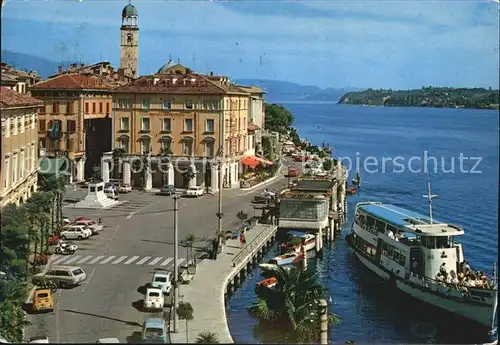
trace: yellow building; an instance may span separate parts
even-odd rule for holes
[[[0,174],[1,183],[0,188],[0,206],[2,207],[10,203],[15,203],[18,205],[24,202],[36,191],[37,187],[38,154],[37,113],[43,102],[24,94],[17,92],[6,86],[1,86],[0,97],[1,121],[2,126],[1,143],[1,150],[0,154],[2,158]]]
[[[85,169],[90,175],[93,165],[98,164],[103,152],[108,152],[111,148],[110,138],[112,102],[111,91],[114,86],[110,85],[106,78],[92,74],[85,74],[65,72],[60,71],[60,74],[48,80],[38,83],[30,88],[32,95],[44,101],[44,105],[38,116],[38,134],[40,146],[46,157],[68,157],[73,166],[71,170],[71,178],[80,181],[84,181]],[[54,160],[57,162],[63,162],[63,160]]]
[[[223,175],[224,187],[238,187],[242,168],[240,159],[248,154],[253,154],[254,150],[248,146],[253,143],[248,139],[249,123],[249,111],[251,93],[244,90],[231,82],[227,77],[207,76],[198,74],[183,66],[169,61],[156,74],[142,77],[132,83],[116,88],[113,92],[113,148],[122,148],[131,156],[149,155],[158,156],[164,148],[170,150],[174,167],[181,167],[168,174],[168,181],[164,181],[165,174],[157,169],[146,173],[145,189],[162,186],[164,182],[178,186],[183,185],[182,167],[192,166],[197,173],[189,184],[203,185],[217,191],[218,182],[214,166],[205,162],[211,162],[223,152],[226,161]],[[109,167],[104,167],[103,172],[103,181],[109,178]],[[135,183],[137,179],[126,172],[123,178],[126,184],[131,177]],[[130,169],[130,164],[126,164],[124,171]]]

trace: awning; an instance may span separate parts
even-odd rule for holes
[[[241,163],[247,166],[255,167],[256,166],[260,164],[273,165],[273,162],[267,160],[263,158],[256,156],[246,156],[241,159]]]

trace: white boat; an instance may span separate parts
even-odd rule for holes
[[[292,240],[294,238],[299,238],[304,241],[304,245],[307,252],[315,248],[316,241],[315,236],[315,235],[307,233],[304,233],[296,231],[292,231],[288,233],[288,234],[292,236]],[[292,246],[294,251],[297,252],[301,252],[302,250],[302,244],[300,243]]]
[[[295,252],[291,252],[275,257],[268,262],[271,264],[275,264],[279,266],[289,265],[294,264],[301,262],[303,257],[301,253]]]
[[[493,271],[493,279],[489,279],[485,274],[471,270],[464,260],[462,245],[455,241],[455,237],[464,235],[464,230],[457,226],[432,220],[432,197],[429,184],[429,194],[425,196],[429,199],[429,217],[397,206],[375,202],[365,202],[356,204],[355,219],[350,233],[346,238],[350,248],[365,266],[380,277],[393,283],[396,288],[413,297],[481,325],[489,330],[493,330],[498,301],[498,292],[495,267]]]

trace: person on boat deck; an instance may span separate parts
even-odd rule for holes
[[[443,262],[440,267],[439,271],[441,274],[442,275],[446,278],[447,275],[446,264],[447,263]]]
[[[394,239],[395,238],[394,233],[390,230],[389,229],[388,236],[389,238]]]
[[[280,250],[281,254],[285,254],[287,249],[287,245],[285,241],[283,241],[280,246]]]

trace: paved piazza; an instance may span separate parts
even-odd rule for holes
[[[144,287],[150,280],[155,269],[171,269],[173,265],[173,201],[171,197],[161,196],[150,193],[135,191],[129,194],[121,195],[120,199],[124,202],[108,210],[88,210],[65,206],[63,213],[69,217],[86,216],[95,219],[102,218],[106,228],[100,234],[83,241],[73,241],[80,247],[74,256],[55,256],[51,264],[74,265],[82,267],[87,272],[87,280],[82,285],[69,289],[59,290],[56,294],[56,310],[48,314],[29,315],[28,320],[33,324],[27,328],[27,337],[38,336],[47,336],[52,343],[81,342],[94,343],[98,338],[116,337],[122,342],[139,342],[142,323],[150,314],[141,311]],[[217,214],[218,196],[207,195],[197,199],[179,198],[179,240],[191,233],[198,237],[209,238],[214,235],[217,227]],[[271,189],[283,187],[287,180],[282,178],[252,192],[247,192],[240,190],[223,190],[224,229],[232,229],[238,222],[236,215],[238,211],[243,210],[251,216],[254,212],[249,202],[266,187]],[[69,189],[66,198],[83,197],[87,191]],[[179,258],[186,259],[185,249],[180,246]],[[204,246],[203,242],[195,246]]]

